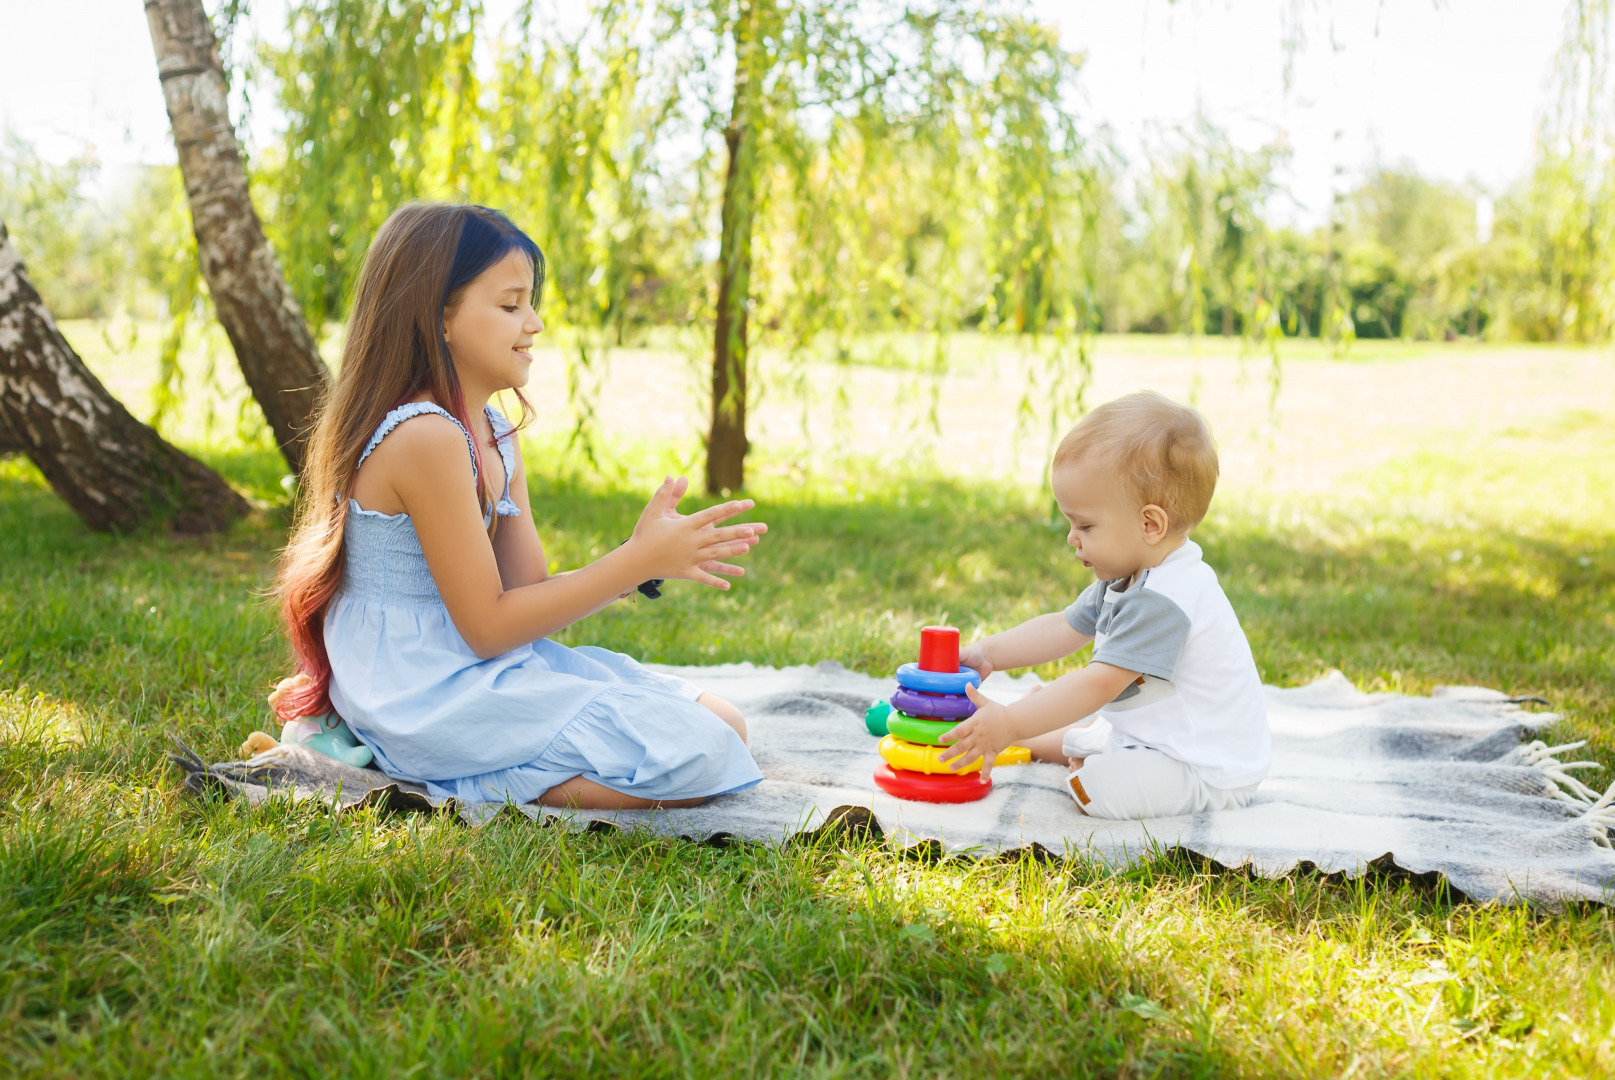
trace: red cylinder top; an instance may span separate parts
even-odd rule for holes
[[[918,666],[921,670],[939,672],[956,673],[959,669],[960,633],[957,628],[945,626],[929,626],[922,629]]]

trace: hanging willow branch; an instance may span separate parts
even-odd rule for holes
[[[945,371],[947,334],[971,324],[1024,341],[1045,360],[1025,399],[1054,423],[1080,409],[1095,307],[1095,167],[1073,114],[1077,62],[1021,4],[958,0],[921,4],[844,0],[781,4],[768,0],[608,0],[593,6],[579,33],[563,39],[524,5],[481,82],[472,55],[481,8],[462,0],[310,0],[293,9],[293,45],[269,57],[290,124],[278,173],[276,231],[302,302],[321,317],[337,316],[369,235],[395,204],[411,197],[461,197],[505,208],[533,229],[549,254],[553,290],[545,315],[572,345],[571,395],[586,450],[601,355],[636,327],[713,315],[713,394],[708,469],[710,486],[733,489],[745,481],[747,375],[756,338],[798,358],[872,330],[923,331],[936,341],[932,371]]]

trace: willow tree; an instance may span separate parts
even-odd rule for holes
[[[346,318],[345,302],[373,233],[397,204],[416,197],[475,198],[477,191],[470,158],[482,134],[478,82],[472,54],[481,6],[471,0],[307,0],[290,8],[290,44],[267,55],[287,127],[281,146],[264,155],[269,199],[268,227],[286,258],[288,279],[300,303],[316,323]]]
[[[1610,0],[1574,0],[1566,6],[1564,33],[1555,67],[1556,97],[1540,121],[1536,161],[1527,180],[1504,199],[1498,213],[1498,239],[1517,250],[1512,302],[1499,312],[1515,331],[1529,337],[1588,342],[1608,340],[1615,331],[1615,82],[1610,81],[1615,54],[1615,17]]]
[[[883,319],[871,303],[872,283],[915,279],[925,261],[934,303],[910,306],[903,323],[942,334],[967,314],[990,329],[1078,344],[1049,354],[1048,378],[1036,396],[1054,402],[1077,398],[1086,376],[1085,336],[1097,321],[1092,299],[1092,167],[1071,110],[1078,59],[1059,48],[1056,31],[1031,19],[1021,5],[982,3],[902,4],[835,0],[785,5],[769,0],[738,0],[696,6],[682,12],[688,52],[702,34],[727,43],[726,55],[705,73],[730,71],[728,94],[705,94],[722,137],[723,174],[706,481],[712,492],[737,489],[745,482],[747,381],[753,313],[766,310],[789,347],[803,347],[822,334],[867,328]],[[758,274],[757,244],[769,249],[778,274]],[[887,236],[873,236],[878,220]]]
[[[653,159],[677,95],[645,89],[656,73],[652,38],[640,32],[650,5],[625,2],[601,3],[572,38],[549,25],[537,30],[531,2],[520,5],[513,25],[501,29],[489,64],[479,69],[472,52],[481,25],[481,6],[461,0],[307,0],[291,9],[291,43],[269,56],[288,130],[270,170],[277,210],[269,226],[295,267],[290,280],[309,311],[339,319],[369,239],[395,205],[412,198],[462,199],[499,207],[532,232],[549,254],[543,315],[553,337],[567,345],[569,392],[577,419],[575,441],[592,457],[592,405],[603,353],[627,333],[635,295],[670,276],[661,270],[673,249],[694,249],[688,226],[663,229],[648,188],[670,186]]]
[[[291,43],[270,57],[288,127],[282,150],[267,158],[277,208],[269,226],[294,267],[292,284],[310,311],[337,315],[369,235],[395,204],[410,197],[464,198],[503,207],[531,227],[551,258],[546,317],[573,346],[572,389],[583,432],[590,413],[584,383],[599,354],[636,324],[710,320],[713,347],[707,479],[714,491],[743,485],[751,353],[759,335],[799,357],[824,339],[887,325],[944,333],[966,322],[1056,343],[1035,398],[1065,400],[1081,385],[1082,337],[1093,324],[1087,154],[1069,106],[1077,61],[1018,6],[978,0],[921,4],[832,0],[787,5],[764,0],[604,0],[568,35],[533,18],[530,4],[497,36],[491,65],[473,62],[481,7],[461,0],[307,0],[292,11]]]
[[[569,349],[568,390],[576,421],[573,443],[594,459],[594,404],[607,352],[636,328],[674,307],[686,308],[693,294],[687,283],[700,273],[693,255],[698,237],[690,217],[669,212],[693,196],[670,165],[658,159],[681,104],[673,81],[679,68],[658,64],[652,6],[632,0],[607,0],[572,35],[535,37],[531,2],[518,9],[514,43],[499,54],[487,87],[487,135],[477,156],[478,190],[534,228],[550,253],[544,315]]]

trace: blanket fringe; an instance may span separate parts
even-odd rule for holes
[[[1595,843],[1607,849],[1612,849],[1610,832],[1615,829],[1615,783],[1604,794],[1586,810],[1581,819],[1589,828]]]
[[[1575,761],[1565,762],[1558,759],[1557,754],[1578,749],[1586,745],[1586,740],[1551,746],[1539,740],[1520,748],[1521,764],[1537,769],[1548,783],[1550,796],[1579,810],[1587,810],[1608,800],[1610,794],[1593,789],[1568,772],[1573,769],[1602,768],[1599,763],[1591,761]]]

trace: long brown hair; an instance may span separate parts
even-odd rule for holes
[[[348,501],[363,448],[389,411],[425,393],[474,433],[443,329],[444,314],[458,303],[470,281],[514,250],[524,251],[533,264],[535,305],[544,280],[544,258],[538,247],[501,213],[483,207],[422,202],[401,206],[382,224],[366,256],[355,291],[339,373],[317,413],[301,479],[297,518],[281,562],[277,585],[282,617],[301,679],[277,697],[274,708],[282,720],[329,712],[330,662],[323,635],[324,614],[340,585],[344,559],[344,531]],[[472,438],[480,501],[484,511],[498,496],[491,490],[479,440]],[[525,423],[529,409],[518,391]]]

